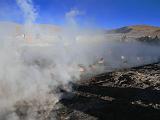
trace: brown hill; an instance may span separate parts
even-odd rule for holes
[[[158,36],[160,37],[160,27],[145,25],[135,25],[133,26],[128,26],[112,30],[109,31],[109,33],[120,34],[126,34],[128,36],[135,36],[139,37],[144,36],[149,36],[153,37]]]

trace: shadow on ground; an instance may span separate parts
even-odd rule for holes
[[[159,120],[160,118],[160,109],[156,108],[160,101],[160,91],[156,90],[145,89],[131,88],[118,88],[114,87],[98,86],[94,85],[92,86],[78,85],[74,85],[74,86],[76,93],[64,93],[67,94],[72,94],[69,96],[73,96],[72,99],[63,99],[62,98],[61,103],[68,108],[73,110],[77,110],[95,117],[99,119],[110,120]],[[151,104],[153,105],[154,103],[155,107],[151,106]]]
[[[61,120],[66,118],[69,120],[97,120],[95,119],[104,120],[160,120],[160,79],[160,63],[151,64],[134,68],[107,73],[96,76],[87,81],[82,82],[73,84],[73,91],[69,92],[63,91],[64,98],[60,102],[63,107],[59,110],[58,115]],[[66,99],[66,96],[70,96],[70,97]]]

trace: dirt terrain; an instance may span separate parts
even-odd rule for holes
[[[73,84],[73,92],[67,92],[63,91],[65,96],[71,96],[63,99],[57,103],[55,108],[51,112],[47,119],[51,119],[53,113],[56,113],[56,118],[59,120],[95,120],[99,119],[110,120],[160,120],[160,63],[152,64],[134,68],[128,69],[118,70],[114,72],[107,73],[99,75],[87,80],[83,80]]]

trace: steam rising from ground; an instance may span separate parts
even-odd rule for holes
[[[31,107],[25,110],[27,113],[26,120],[30,120],[41,119],[37,117],[37,111],[40,109],[39,106],[45,106],[47,102],[53,105],[61,98],[61,94],[56,92],[57,86],[64,86],[64,89],[71,90],[69,86],[66,85],[70,82],[73,82],[80,79],[81,75],[96,74],[120,68],[135,66],[157,61],[160,54],[159,55],[160,46],[151,46],[143,44],[136,42],[130,42],[124,43],[109,39],[108,40],[106,35],[98,31],[93,30],[83,29],[78,26],[74,20],[74,17],[79,13],[77,9],[76,11],[72,10],[65,15],[70,22],[65,27],[61,27],[60,30],[53,32],[48,29],[47,32],[40,25],[36,25],[32,24],[35,20],[37,15],[33,6],[31,0],[16,0],[22,10],[24,11],[24,15],[26,22],[25,26],[21,26],[18,35],[14,30],[9,32],[8,33],[8,29],[10,29],[11,25],[3,27],[1,31],[0,59],[0,118],[4,120],[6,119],[11,120],[17,120],[23,118],[18,118],[18,112],[14,112],[19,104],[21,105],[21,101],[26,101]],[[48,110],[51,108],[43,108]],[[29,25],[29,28],[25,27]]]
[[[32,0],[16,0],[17,2],[17,3],[23,12],[24,14],[24,16],[26,23],[31,24],[36,20],[37,14],[32,2]]]

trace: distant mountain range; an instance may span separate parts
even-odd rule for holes
[[[135,25],[131,26],[127,26],[116,29],[109,30],[105,30],[104,32],[108,38],[109,39],[113,40],[113,39],[117,40],[128,41],[135,40],[151,42],[156,43],[160,43],[160,27],[145,25]],[[21,25],[16,23],[8,22],[0,22],[0,35],[6,35],[4,34],[10,35],[8,34],[15,35],[19,35],[24,34],[24,26]],[[47,24],[35,24],[34,26],[43,30],[43,34],[48,35],[54,35],[52,34],[61,31],[61,27],[59,26]],[[32,28],[30,28],[31,30],[32,32]]]
[[[124,34],[128,36],[140,36],[138,37],[145,36],[152,36],[152,37],[156,36],[160,37],[160,27],[145,25],[135,25],[133,26],[127,26],[115,29],[109,30],[106,31],[107,34]],[[10,22],[0,22],[0,28],[5,28],[5,29],[9,28],[11,30],[15,30],[17,31],[22,29],[22,25],[16,23]],[[60,29],[60,27],[56,25],[44,24],[35,24],[35,26],[37,26],[43,29],[50,30],[54,32],[55,31],[59,31]]]
[[[149,36],[153,37],[157,36],[160,37],[160,27],[145,25],[136,25],[132,26],[128,26],[112,30],[107,31],[107,33],[120,34],[126,34],[128,36],[138,36],[136,37]]]

